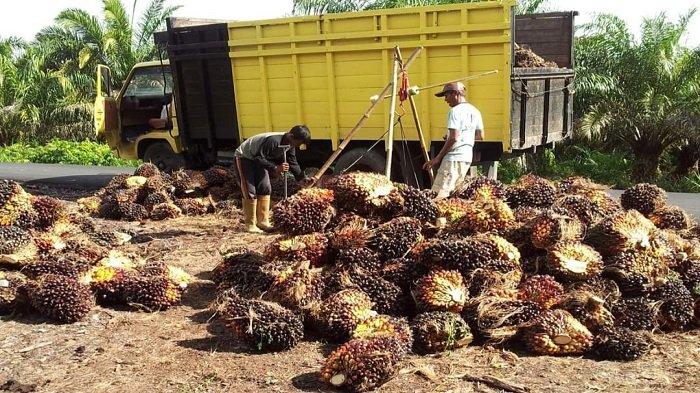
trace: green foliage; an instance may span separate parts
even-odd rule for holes
[[[120,159],[113,154],[108,145],[91,141],[74,142],[62,140],[53,140],[44,145],[33,145],[22,143],[17,143],[4,147],[0,147],[0,162],[27,163],[75,164],[80,165],[117,166],[137,166],[140,161]]]
[[[314,15],[330,13],[362,11],[362,10],[396,8],[446,4],[480,2],[488,0],[294,0],[292,13],[299,15]],[[521,14],[541,11],[546,0],[520,0],[516,8],[516,13]]]

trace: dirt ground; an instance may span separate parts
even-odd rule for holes
[[[96,307],[84,322],[59,326],[34,315],[17,315],[0,319],[0,391],[85,392],[194,392],[327,391],[327,387],[319,382],[317,372],[324,357],[334,346],[307,340],[290,351],[270,354],[255,354],[233,340],[223,325],[210,322],[214,313],[207,308],[215,293],[208,272],[220,261],[219,250],[241,245],[261,250],[272,238],[267,235],[250,235],[239,232],[237,220],[212,216],[187,217],[165,222],[131,223],[102,222],[106,226],[123,228],[134,232],[136,242],[120,248],[184,268],[198,279],[183,296],[183,304],[166,311],[152,314]],[[467,380],[465,376],[492,376],[537,392],[692,392],[700,383],[700,334],[696,331],[681,334],[655,335],[655,347],[652,352],[638,361],[627,363],[595,361],[587,358],[534,356],[497,349],[472,346],[432,357],[410,356],[403,364],[399,375],[381,387],[379,392],[497,392],[487,385]],[[63,191],[45,192],[73,199],[83,194],[68,195]]]

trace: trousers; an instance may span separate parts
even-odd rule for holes
[[[258,196],[267,196],[271,194],[271,185],[269,172],[264,168],[256,164],[251,160],[241,157],[236,157],[236,167],[241,183],[241,191],[244,198],[250,199],[254,199]]]

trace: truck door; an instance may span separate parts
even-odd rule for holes
[[[94,124],[96,133],[104,135],[111,147],[115,148],[118,141],[118,112],[116,100],[112,93],[112,85],[111,72],[108,66],[101,65],[97,65],[96,88],[96,94],[94,108]]]

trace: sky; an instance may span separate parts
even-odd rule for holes
[[[60,11],[66,8],[80,8],[97,15],[100,11],[101,0],[22,0],[18,1],[3,1],[0,17],[0,37],[17,36],[29,41],[43,27],[49,25]],[[282,17],[290,15],[292,8],[292,0],[168,0],[168,4],[182,6],[174,16],[236,20],[246,20]],[[642,18],[657,15],[660,11],[659,7],[660,3],[655,1],[625,0],[549,0],[547,6],[552,10],[579,10],[577,24],[589,22],[597,13],[608,13],[616,15],[624,19],[630,27],[633,34],[638,35]],[[664,10],[673,21],[693,7],[700,7],[700,0],[667,0],[663,2]],[[685,39],[685,44],[689,46],[700,46],[700,9],[689,27],[689,33]],[[136,0],[137,13],[148,4],[149,0]],[[134,4],[134,0],[122,0],[131,8]]]

